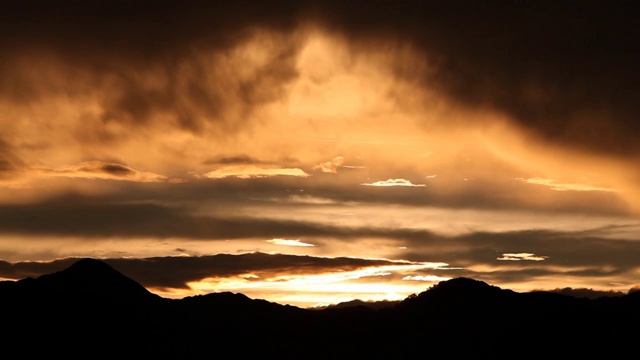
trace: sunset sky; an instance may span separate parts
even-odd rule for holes
[[[640,285],[640,105],[640,7],[637,2],[607,1],[265,1],[135,1],[7,0],[0,13],[0,279],[14,280],[62,269],[80,257],[102,258],[155,293],[174,298],[220,291],[242,292],[250,297],[305,307],[351,300],[397,300],[423,291],[442,280],[464,276],[516,291],[570,287],[625,292]]]

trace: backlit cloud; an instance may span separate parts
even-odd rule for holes
[[[294,203],[321,205],[335,204],[336,202],[335,200],[309,195],[290,195],[283,201]]]
[[[272,240],[267,240],[267,242],[277,245],[291,246],[306,247],[311,247],[315,246],[314,244],[306,243],[299,240],[289,239],[270,239]]]
[[[413,184],[411,181],[403,179],[390,179],[382,181],[378,181],[371,183],[366,183],[360,184],[365,186],[384,187],[393,187],[397,186],[404,187],[424,187],[427,185],[423,184]]]
[[[526,178],[528,179],[520,178],[515,179],[525,183],[546,186],[553,190],[558,191],[599,191],[610,192],[615,190],[607,187],[597,186],[588,184],[576,183],[571,183],[561,182],[555,179],[535,177],[536,178]]]
[[[268,177],[277,176],[284,176],[307,177],[311,175],[298,168],[265,168],[252,165],[235,165],[233,166],[228,166],[222,167],[204,174],[205,177],[215,179],[220,179],[230,177],[235,177],[243,179]]]
[[[404,277],[403,276],[402,280],[414,281],[435,282],[446,281],[452,279],[449,277],[445,277],[433,275],[425,275],[427,276],[419,275],[409,275]]]
[[[497,260],[510,261],[520,261],[524,260],[533,261],[543,261],[547,259],[549,257],[545,256],[541,256],[530,253],[506,253],[499,257],[498,256]]]
[[[340,156],[335,156],[332,160],[328,161],[318,164],[313,167],[314,170],[320,170],[321,172],[328,173],[336,173],[338,168],[344,164],[344,157]]]

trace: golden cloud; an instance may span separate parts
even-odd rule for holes
[[[277,176],[284,176],[307,177],[311,175],[298,168],[264,168],[253,165],[234,165],[232,166],[228,166],[222,167],[204,174],[205,177],[215,179],[220,179],[230,177],[234,177],[243,179],[268,177]]]
[[[398,186],[405,187],[424,187],[427,185],[423,184],[413,184],[411,181],[403,179],[390,179],[382,181],[378,181],[371,183],[366,183],[360,184],[365,186],[384,187],[394,187]]]

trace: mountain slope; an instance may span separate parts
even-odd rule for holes
[[[304,309],[249,298],[242,294],[216,293],[174,300],[158,297],[104,263],[93,259],[82,259],[63,271],[15,282],[0,282],[0,308],[4,310],[0,332],[4,354],[27,358],[63,356],[67,358],[106,358],[139,357],[153,359],[184,359],[210,357],[222,352],[241,357],[327,359],[437,357],[478,357],[531,359],[561,356],[587,356],[606,351],[609,357],[625,354],[620,344],[632,344],[639,338],[640,298],[637,294],[593,300],[545,292],[519,293],[503,289],[472,279],[460,278],[442,282],[423,292],[391,306],[376,308],[361,306],[334,307],[321,310]]]

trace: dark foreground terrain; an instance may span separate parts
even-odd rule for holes
[[[579,298],[548,292],[518,293],[468,278],[459,278],[442,282],[426,291],[391,306],[380,308],[361,306],[332,307],[321,310],[304,309],[249,298],[241,294],[215,293],[176,300],[159,297],[103,262],[84,258],[63,271],[15,282],[0,282],[0,359],[66,359],[71,358],[148,359],[243,358],[262,359],[390,359],[483,358],[534,359],[597,357],[614,358],[635,357],[640,339],[640,291],[619,297]]]

